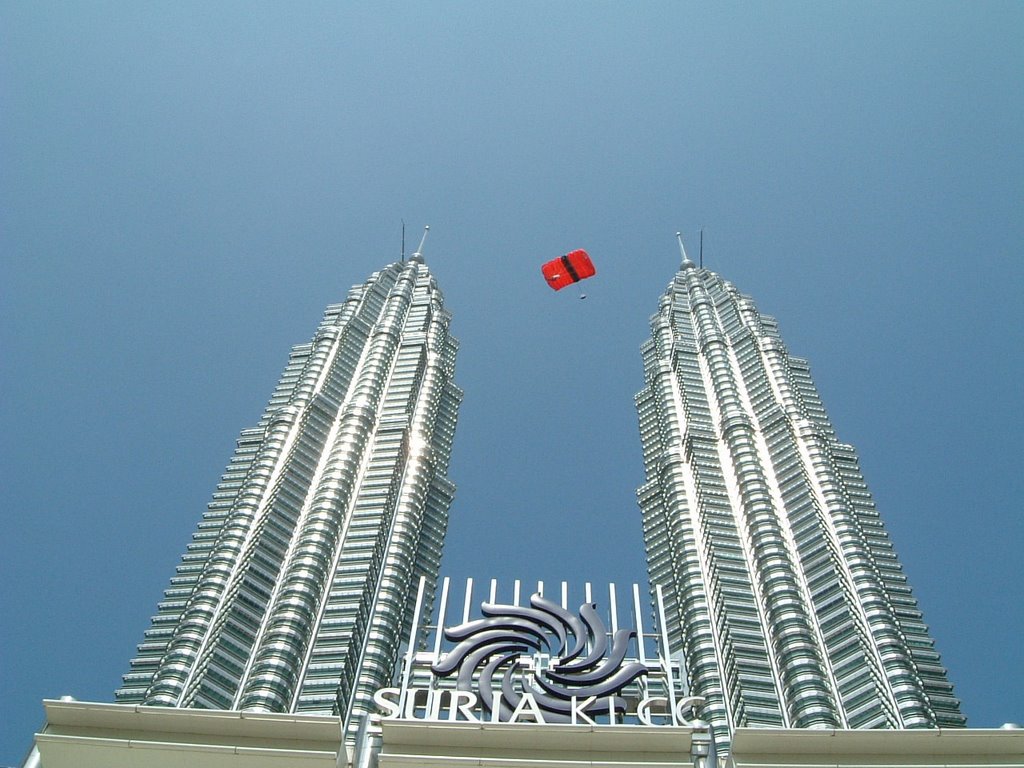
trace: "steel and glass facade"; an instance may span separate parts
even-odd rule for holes
[[[859,468],[856,450],[838,440],[811,378],[807,361],[788,355],[773,318],[759,314],[752,300],[714,273],[698,267],[685,258],[651,320],[652,337],[641,345],[646,385],[636,397],[646,479],[639,492],[650,581],[664,592],[671,647],[682,650],[689,694],[707,697],[703,717],[712,724],[721,747],[739,726],[798,728],[907,728],[964,726],[959,705]]]
[[[419,255],[389,266],[353,288],[343,303],[329,306],[311,342],[294,347],[284,372],[258,425],[242,432],[235,451],[116,697],[119,703],[285,713],[339,714],[352,734],[360,715],[373,711],[372,693],[392,680],[400,652],[400,639],[407,636],[422,576],[427,604],[432,601],[454,487],[446,474],[462,392],[453,381],[457,343],[449,333],[450,316],[434,279]]]

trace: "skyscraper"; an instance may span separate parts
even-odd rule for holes
[[[446,475],[461,393],[453,381],[457,342],[449,333],[450,316],[435,281],[418,253],[409,260],[392,264],[351,289],[344,303],[329,306],[311,342],[293,348],[286,368],[257,426],[242,432],[235,451],[116,697],[120,703],[270,712],[339,714],[352,734],[359,715],[373,711],[372,693],[392,680],[402,638],[407,634],[421,576],[425,577],[427,606],[432,600],[454,487]]]
[[[856,450],[838,440],[811,379],[807,361],[788,355],[773,318],[759,314],[753,302],[714,273],[698,267],[683,254],[683,262],[651,319],[652,337],[642,345],[646,387],[636,396],[646,478],[639,491],[650,582],[663,588],[671,647],[682,649],[690,694],[707,697],[704,713],[722,745],[735,727],[903,728],[963,726],[965,722],[910,588],[859,469]]]

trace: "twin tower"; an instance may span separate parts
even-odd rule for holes
[[[683,692],[704,700],[699,713],[723,743],[735,727],[880,728],[956,727],[965,725],[947,676],[861,474],[854,448],[838,441],[812,382],[806,361],[788,355],[773,318],[759,314],[750,298],[685,257],[651,320],[652,337],[641,346],[646,382],[636,398],[646,480],[638,492],[651,588],[661,600],[662,636],[679,653]],[[375,711],[374,694],[394,681],[418,606],[432,606],[454,487],[447,474],[461,393],[454,380],[457,346],[442,295],[421,255],[377,271],[326,312],[311,341],[292,349],[286,368],[258,424],[245,431],[116,695],[118,703],[247,711],[337,714],[351,735],[360,719]]]

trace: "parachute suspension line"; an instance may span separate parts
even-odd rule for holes
[[[420,242],[419,246],[413,256],[417,256],[422,257],[423,248],[427,238],[430,228],[428,224],[427,226],[425,226],[423,235]]]

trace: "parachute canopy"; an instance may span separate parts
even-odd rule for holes
[[[567,286],[592,276],[596,274],[596,270],[589,256],[585,250],[579,249],[552,260],[542,265],[542,273],[550,287],[557,291]]]

